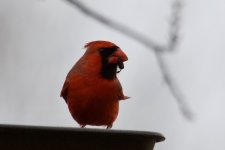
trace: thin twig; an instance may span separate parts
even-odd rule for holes
[[[183,5],[182,0],[175,0],[172,5],[172,11],[170,20],[169,25],[170,25],[169,32],[169,37],[168,50],[170,51],[174,51],[176,48],[178,43],[179,35],[180,26],[181,18],[180,20],[181,16],[180,18],[182,11],[182,7]]]
[[[183,115],[189,120],[193,120],[194,118],[193,112],[192,112],[187,103],[183,94],[175,81],[172,76],[167,65],[168,63],[164,62],[167,60],[163,59],[161,52],[155,51],[155,54],[161,71],[163,76],[164,80],[168,86],[171,93],[176,100]],[[179,36],[180,18],[183,2],[182,4],[182,0],[175,0],[172,5],[172,10],[170,22],[168,46],[168,51],[173,52],[171,51],[175,51],[178,43]]]
[[[165,60],[159,52],[155,52],[155,55],[157,59],[161,73],[162,73],[163,78],[165,82],[168,86],[171,93],[176,100],[180,109],[181,113],[185,116],[185,118],[189,120],[193,120],[194,118],[193,113],[189,107],[185,99],[185,98],[180,90],[180,89],[177,85],[170,72],[166,64],[167,64]]]
[[[67,1],[77,8],[83,13],[86,15],[107,26],[122,33],[146,46],[147,48],[152,50],[155,53],[160,70],[164,79],[164,80],[168,86],[171,93],[176,100],[182,113],[188,120],[192,120],[193,118],[192,112],[190,108],[189,108],[183,95],[172,76],[167,66],[165,61],[161,55],[165,52],[170,52],[175,50],[177,45],[180,17],[181,8],[182,4],[180,0],[175,0],[175,1],[172,8],[173,8],[171,20],[170,25],[169,38],[168,45],[164,46],[155,42],[148,37],[145,36],[139,33],[132,29],[121,24],[98,13],[87,7],[77,0],[65,0]]]
[[[134,30],[129,28],[129,27],[123,25],[113,20],[103,16],[95,11],[92,10],[84,5],[80,2],[76,0],[65,0],[69,2],[74,6],[80,10],[81,12],[90,17],[107,26],[116,30],[141,43],[149,48],[153,49],[154,50],[163,51],[161,52],[166,51],[166,45],[165,47],[158,44],[155,43],[157,42],[154,42],[147,37],[143,35],[142,35]]]

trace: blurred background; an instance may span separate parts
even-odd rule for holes
[[[87,0],[82,0],[82,5],[104,16],[109,20],[113,20],[139,34],[144,35],[146,39],[163,46],[170,42],[175,43],[172,52],[165,48],[166,52],[158,53],[156,49],[118,31],[106,26],[97,20],[84,14],[81,10],[70,1],[64,0],[0,0],[0,124],[9,124],[79,127],[77,123],[71,117],[64,101],[60,96],[60,92],[67,73],[84,52],[83,47],[85,43],[95,40],[108,40],[118,44],[130,59],[125,64],[125,68],[118,76],[123,86],[124,93],[133,98],[120,102],[120,112],[118,118],[114,124],[113,129],[139,130],[160,132],[165,135],[166,141],[156,145],[155,150],[197,150],[201,149],[208,150],[216,149],[221,150],[225,149],[225,108],[225,77],[225,54],[224,50],[225,28],[225,2],[221,0],[199,0],[195,1],[163,0],[144,0],[140,1],[134,0],[117,0],[109,1],[97,0],[93,1]],[[183,6],[178,8],[173,6],[177,2]],[[165,65],[160,67],[160,61]],[[177,37],[173,42],[172,37]],[[171,23],[171,19],[176,21]],[[170,80],[165,80],[166,76]]]

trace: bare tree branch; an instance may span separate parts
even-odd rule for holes
[[[191,109],[189,108],[183,95],[172,76],[166,64],[165,59],[163,59],[162,54],[165,52],[170,52],[175,50],[177,46],[179,31],[179,26],[181,9],[182,5],[181,0],[175,0],[172,6],[172,13],[170,23],[169,39],[167,45],[159,44],[147,37],[139,33],[132,29],[104,16],[89,8],[77,0],[65,0],[67,1],[78,9],[83,13],[86,15],[107,26],[122,33],[146,46],[147,48],[152,50],[154,52],[158,62],[160,70],[164,79],[164,80],[168,86],[171,93],[176,100],[182,113],[185,117],[186,119],[191,120],[193,119],[193,115]]]
[[[115,21],[107,18],[96,12],[87,7],[80,2],[76,0],[65,0],[69,2],[79,9],[81,12],[90,17],[107,26],[116,30],[141,43],[149,48],[150,48],[153,50],[164,51],[166,50],[166,46],[164,47],[158,44],[155,43],[157,42],[154,42],[147,37],[143,35],[142,35],[134,30]]]
[[[172,76],[167,65],[168,63],[164,62],[167,60],[163,59],[161,52],[155,51],[155,53],[160,69],[162,73],[164,80],[167,84],[171,93],[176,100],[183,115],[189,120],[193,120],[194,118],[193,112],[192,112],[187,103],[185,97],[175,81]],[[168,51],[175,51],[175,50],[177,46],[179,37],[180,18],[183,2],[182,4],[182,0],[175,0],[172,5],[172,11],[170,21],[169,39],[168,46]]]
[[[163,77],[164,79],[164,80],[168,86],[171,93],[176,100],[180,109],[181,113],[185,116],[186,119],[190,120],[190,121],[194,119],[193,113],[189,107],[180,89],[177,85],[170,72],[166,64],[167,64],[165,60],[162,55],[158,52],[155,53],[155,54]]]
[[[180,16],[182,12],[182,5],[183,5],[181,1],[183,0],[175,0],[172,5],[172,11],[170,20],[169,25],[170,25],[169,32],[169,37],[168,50],[170,51],[174,51],[178,43],[179,35],[180,21],[181,23],[180,18]]]

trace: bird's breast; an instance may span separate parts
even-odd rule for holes
[[[87,124],[98,125],[106,124],[115,120],[118,114],[119,104],[117,93],[118,89],[118,86],[114,80],[102,80],[102,79],[98,77],[94,78],[86,77],[77,77],[77,78],[71,81],[70,92],[68,98],[68,105],[71,113],[75,120],[76,120],[81,123],[86,122]]]

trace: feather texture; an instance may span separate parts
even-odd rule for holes
[[[86,51],[84,54],[72,68],[68,74],[64,83],[61,93],[61,97],[63,97],[67,103],[70,112],[74,119],[78,122],[80,126],[91,125],[99,126],[104,125],[108,128],[112,127],[113,123],[117,117],[119,109],[119,100],[124,100],[128,98],[127,96],[124,96],[123,92],[122,87],[116,75],[117,71],[116,71],[119,64],[120,63],[127,60],[127,56],[123,53],[121,49],[113,43],[106,41],[94,41],[85,45]],[[115,61],[109,61],[112,57]]]

